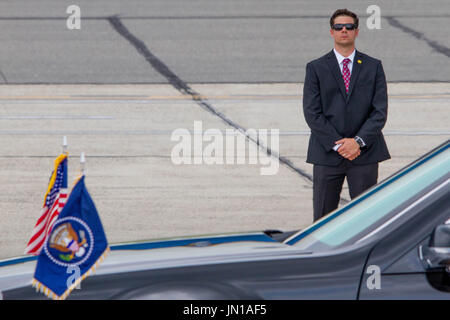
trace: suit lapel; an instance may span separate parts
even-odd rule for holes
[[[346,98],[347,103],[349,99],[355,86],[356,82],[362,66],[362,63],[358,63],[358,60],[361,61],[361,54],[357,51],[356,50],[353,63],[352,70],[351,74],[349,87],[349,91]]]
[[[327,62],[331,72],[335,78],[335,79],[342,94],[345,100],[347,99],[347,95],[345,89],[345,85],[343,79],[338,62],[333,50],[331,50],[327,57]]]

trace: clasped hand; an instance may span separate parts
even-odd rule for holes
[[[341,145],[338,149],[338,153],[343,157],[351,161],[352,161],[358,157],[361,153],[360,147],[356,141],[352,138],[343,138],[343,139],[336,141],[335,144],[341,144]]]

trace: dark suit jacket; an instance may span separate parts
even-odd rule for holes
[[[388,105],[387,96],[387,88],[385,76],[381,61],[357,51],[354,58],[348,95],[345,91],[345,86],[336,56],[333,51],[307,64],[303,96],[303,105],[304,117],[311,130],[307,158],[307,162],[320,165],[337,166],[345,159],[338,152],[334,151],[335,141],[345,138],[361,137],[367,145],[361,149],[361,154],[351,163],[358,164],[366,164],[379,162],[391,158],[381,131],[386,122]]]

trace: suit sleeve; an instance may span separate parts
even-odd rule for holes
[[[306,73],[303,92],[303,111],[305,119],[312,132],[326,151],[332,151],[336,141],[342,139],[342,136],[338,134],[338,133],[331,123],[328,121],[323,113],[320,92],[320,86],[317,75],[311,63],[308,63],[306,67]]]
[[[385,75],[381,62],[382,61],[378,61],[374,93],[372,101],[372,110],[367,119],[358,132],[357,136],[361,137],[367,146],[370,146],[380,134],[387,120],[388,102],[387,91],[387,87]]]

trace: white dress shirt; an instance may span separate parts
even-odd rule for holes
[[[347,58],[351,60],[350,61],[348,64],[348,67],[351,75],[352,71],[353,63],[355,55],[356,50],[354,49],[352,53],[347,57],[342,56],[335,48],[333,50],[337,59],[340,69],[342,75],[343,71],[343,60]]]
[[[333,50],[337,59],[339,67],[340,67],[341,74],[343,74],[343,60],[347,58],[350,59],[350,63],[349,61],[348,66],[351,76],[352,71],[353,63],[355,55],[356,50],[354,49],[352,53],[347,57],[342,56],[335,48]],[[336,151],[338,151],[338,150],[341,145],[342,144],[336,144],[333,149]],[[365,145],[364,141],[363,140],[363,145]]]

